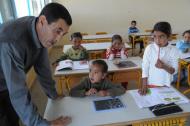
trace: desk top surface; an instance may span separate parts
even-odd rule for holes
[[[80,44],[87,49],[89,51],[90,51],[105,50],[111,46],[111,42],[100,42],[102,43],[98,42],[99,43],[88,43]],[[73,46],[69,44],[70,45],[64,45],[63,50],[63,52],[65,52],[70,48]],[[131,48],[131,46],[127,43],[125,43],[125,47],[127,48]]]
[[[153,35],[149,32],[146,32],[142,33],[144,32],[141,32],[137,33],[132,33],[128,35],[137,36],[150,36]],[[175,33],[174,33],[171,35],[179,35]]]
[[[72,118],[72,123],[68,126],[78,126],[79,124],[82,126],[90,126],[107,124],[122,123],[130,124],[136,122],[138,122],[144,120],[150,121],[152,119],[157,119],[165,117],[173,117],[186,115],[190,115],[190,103],[180,105],[180,106],[183,110],[184,111],[176,114],[169,114],[171,115],[157,117],[147,108],[139,109],[129,92],[126,92],[125,94],[119,97],[125,106],[124,108],[115,109],[111,110],[103,111],[96,112],[94,106],[93,101],[99,99],[106,99],[104,98],[92,97],[78,98],[66,97],[60,100],[51,101],[49,98],[46,108],[44,116],[46,119],[51,120],[56,118],[62,115],[66,116],[71,116]]]
[[[115,34],[103,34],[99,35],[84,35],[83,38],[84,40],[93,39],[100,39],[109,38],[113,38],[111,37]]]
[[[130,57],[125,60],[127,61],[131,61],[137,65],[138,66],[127,68],[118,68],[114,63],[115,60],[111,60],[103,59],[108,65],[108,72],[111,72],[124,71],[128,70],[141,69],[142,59],[143,58],[137,57]],[[89,73],[89,69],[85,69],[81,70],[69,70],[55,71],[54,74],[56,76],[70,75],[79,74],[87,74]]]
[[[142,33],[142,32],[138,33],[132,33],[129,35],[136,36],[151,36],[151,33],[147,32]]]

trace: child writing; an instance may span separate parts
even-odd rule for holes
[[[108,69],[108,67],[105,61],[101,60],[94,60],[91,65],[90,68],[89,76],[85,78],[83,78],[79,85],[71,89],[70,94],[71,96],[76,97],[83,97],[93,95],[95,94],[99,96],[116,96],[121,95],[125,93],[125,89],[120,85],[118,84],[114,84],[106,78],[107,73]]]
[[[177,73],[178,63],[179,53],[177,49],[173,46],[169,44],[168,45],[168,41],[172,31],[171,32],[171,27],[169,23],[167,22],[159,22],[155,24],[152,32],[154,40],[154,43],[148,45],[145,50],[143,57],[142,68],[142,87],[139,91],[139,92],[141,95],[145,95],[147,93],[148,89],[148,88],[160,86],[170,86],[171,82],[173,78],[173,75],[176,71]]]
[[[128,28],[129,40],[132,44],[132,36],[129,34],[138,33],[139,33],[139,29],[136,27],[137,23],[134,19],[132,22],[131,20],[131,26]],[[138,53],[141,53],[143,48],[144,48],[144,44],[142,40],[139,40],[140,46],[140,52]],[[137,36],[136,35],[135,39],[139,39],[141,37]],[[134,44],[134,46],[135,46],[135,45]]]
[[[106,58],[109,60],[113,60],[115,58],[127,59],[127,56],[128,54],[124,44],[122,41],[122,37],[119,35],[114,35],[112,38],[112,42],[111,47],[107,49],[106,54]]]
[[[82,37],[81,33],[80,32],[76,32],[72,34],[71,37],[72,47],[67,50],[66,53],[63,54],[60,58],[56,60],[53,64],[57,64],[58,62],[62,60],[69,59],[74,60],[72,61],[87,60],[88,58],[88,54],[86,49],[81,45]]]

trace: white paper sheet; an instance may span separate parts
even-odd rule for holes
[[[157,104],[161,104],[161,103],[165,104],[169,103],[174,102],[177,104],[179,104],[188,103],[189,101],[190,100],[177,91],[172,87],[160,87],[158,88],[150,88],[150,93],[144,96],[141,96],[138,92],[138,90],[130,90],[129,93],[131,94],[139,108],[143,108],[152,106]]]

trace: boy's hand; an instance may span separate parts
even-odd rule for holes
[[[160,59],[158,59],[155,65],[155,67],[162,69],[165,67],[164,61],[163,63]]]
[[[139,94],[142,95],[146,95],[148,91],[148,89],[146,85],[143,85],[141,89],[138,90]]]
[[[92,88],[86,92],[85,95],[88,96],[93,95],[97,93],[97,90],[94,88]]]
[[[148,91],[147,83],[148,79],[149,78],[142,78],[142,86],[138,91],[139,94],[142,95],[146,95]]]
[[[52,121],[50,121],[50,126],[66,126],[72,122],[72,121],[71,117],[66,116],[64,117],[62,116]]]
[[[108,96],[111,94],[107,91],[105,90],[100,90],[98,93],[98,96],[103,96],[101,97]]]

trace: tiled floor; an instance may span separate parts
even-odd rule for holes
[[[35,81],[35,82],[31,90],[32,98],[33,102],[35,103],[38,108],[38,110],[41,115],[43,115],[43,114],[45,110],[47,99],[46,95],[45,95],[40,86],[38,82],[39,81]],[[62,47],[56,47],[54,48],[53,48],[51,53],[50,56],[50,61],[51,63],[60,56],[62,51]],[[129,81],[128,89],[133,89],[137,88],[135,82],[131,81],[130,83]],[[180,88],[180,91],[182,91],[188,88],[188,86],[184,86]],[[190,94],[186,96],[188,97],[189,98],[190,98]],[[131,54],[130,50],[129,52],[129,56]],[[190,126],[189,122],[187,125],[188,126]],[[138,53],[135,53],[135,55],[138,55]],[[137,50],[136,52],[138,52]],[[53,68],[52,69],[53,71]]]

